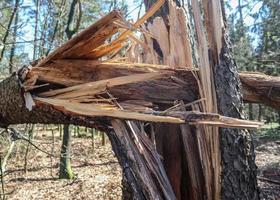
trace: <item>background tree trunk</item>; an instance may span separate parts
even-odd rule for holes
[[[70,160],[71,155],[70,151],[71,147],[71,132],[69,126],[70,125],[64,125],[63,130],[64,128],[63,136],[61,152],[60,167],[59,177],[62,178],[71,179],[74,177],[71,166],[71,158]],[[65,31],[67,36],[68,40],[70,40],[74,34],[78,31],[82,14],[81,8],[81,4],[80,0],[73,0],[71,4],[69,13],[68,18],[67,26]],[[75,9],[78,2],[78,6],[79,10],[78,13],[79,13],[77,22],[75,28],[72,30],[70,26],[74,23],[75,15]]]
[[[0,54],[0,62],[3,58],[6,47],[6,45],[5,44],[7,40],[10,33],[11,26],[13,21],[18,9],[20,0],[16,0],[15,3],[13,10],[8,23],[4,36],[2,40],[2,42],[4,46],[1,51]]]
[[[71,135],[70,126],[68,125],[64,125],[64,129],[63,136],[62,144],[60,158],[60,163],[59,178],[62,179],[73,179],[74,177],[74,175],[71,166]]]
[[[13,42],[10,53],[9,64],[9,72],[11,75],[13,71],[17,69],[14,69],[14,59],[16,47],[16,40],[18,32],[18,15],[19,15],[17,11],[14,22],[13,37]]]

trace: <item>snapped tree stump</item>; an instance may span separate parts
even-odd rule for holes
[[[219,1],[203,0],[203,8],[206,19],[203,23],[198,1],[194,0],[184,9],[170,1],[159,0],[153,3],[147,2],[147,13],[134,24],[125,21],[118,11],[113,11],[68,41],[48,56],[23,68],[0,83],[0,126],[5,128],[12,124],[29,123],[58,124],[74,124],[98,129],[106,132],[133,193],[133,198],[138,199],[258,199],[253,149],[247,132],[242,130],[261,127],[262,123],[241,119],[240,110],[242,104],[240,90],[244,95],[244,100],[250,102],[263,103],[279,109],[279,78],[258,74],[238,73],[230,55],[223,23],[222,8]],[[138,39],[133,33],[139,30],[143,35],[144,40]],[[239,89],[239,76],[244,90]],[[193,18],[194,25],[190,23]],[[146,28],[142,26],[146,22]],[[191,32],[190,26],[194,26]]]

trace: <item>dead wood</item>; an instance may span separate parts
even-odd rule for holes
[[[258,177],[258,181],[259,180],[263,182],[267,182],[275,184],[280,185],[280,181],[271,179],[264,177]]]
[[[276,77],[270,76],[260,73],[241,72],[243,73],[239,73],[240,79],[242,83],[242,90],[244,101],[250,103],[261,103],[276,109],[279,110],[280,108],[280,77]]]
[[[124,20],[118,11],[113,11],[68,41],[48,56],[32,66],[24,68],[17,73],[0,83],[0,127],[6,127],[12,124],[26,123],[63,124],[74,124],[97,128],[107,132],[124,170],[132,186],[136,199],[175,199],[174,189],[165,170],[160,156],[153,145],[141,123],[133,121],[179,124],[181,132],[178,138],[182,138],[185,154],[184,159],[188,164],[188,169],[183,172],[189,175],[192,194],[193,199],[202,199],[206,196],[217,197],[220,192],[220,161],[219,136],[217,127],[236,128],[258,128],[261,123],[218,115],[216,93],[211,61],[219,62],[217,56],[220,52],[221,45],[219,40],[213,36],[211,47],[215,56],[214,61],[209,58],[206,36],[204,32],[198,2],[193,0],[193,8],[195,12],[195,22],[199,43],[198,52],[201,59],[198,64],[198,68],[194,67],[191,52],[191,47],[187,32],[183,11],[177,9],[170,3],[170,16],[174,21],[179,15],[179,20],[170,26],[168,34],[163,20],[157,18],[154,22],[156,26],[148,25],[150,34],[158,38],[164,59],[164,65],[157,65],[160,59],[157,53],[149,47],[153,42],[152,38],[145,38],[147,51],[143,57],[133,58],[143,63],[131,62],[131,58],[111,58],[118,54],[119,50],[131,42],[128,38],[133,38],[134,42],[140,43],[136,36],[128,37],[163,5],[164,0],[160,0],[138,21],[132,25]],[[243,85],[244,100],[248,102],[264,103],[279,109],[279,78],[273,78],[265,75],[240,73],[240,78]],[[195,125],[196,136],[192,136],[191,125]],[[174,101],[182,101],[178,107],[174,106]],[[178,36],[179,27],[184,27]],[[148,61],[154,64],[146,64],[142,61]],[[179,52],[179,46],[185,50]],[[116,145],[121,145],[123,149],[119,149]],[[113,40],[108,42],[114,35]],[[221,28],[219,24],[215,27]]]

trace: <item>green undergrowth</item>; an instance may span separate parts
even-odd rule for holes
[[[280,139],[280,125],[277,123],[267,123],[269,124],[265,124],[262,128],[257,130],[254,135],[257,137],[262,137],[274,139]]]

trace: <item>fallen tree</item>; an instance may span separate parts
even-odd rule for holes
[[[259,103],[264,104],[273,108],[280,110],[280,77],[276,77],[270,76],[260,73],[255,73],[243,72],[238,74],[242,83],[242,87],[243,97],[244,101],[250,103]]]
[[[0,126],[5,128],[12,124],[27,123],[60,124],[69,124],[82,125],[99,129],[107,133],[128,181],[132,188],[135,199],[183,199],[187,197],[194,199],[216,199],[221,196],[220,165],[220,152],[218,127],[237,128],[258,128],[262,123],[239,119],[239,110],[233,115],[229,115],[230,110],[225,106],[221,111],[217,103],[216,94],[220,104],[222,98],[215,90],[214,78],[210,62],[218,64],[232,59],[219,58],[219,55],[228,55],[226,42],[210,40],[213,48],[218,48],[212,52],[214,56],[210,59],[205,46],[207,42],[203,33],[199,31],[202,26],[196,0],[192,3],[196,21],[199,44],[198,50],[202,60],[198,67],[193,65],[191,48],[185,37],[181,38],[188,46],[186,54],[175,53],[167,48],[174,55],[162,56],[162,60],[166,59],[165,65],[132,62],[132,57],[126,58],[118,57],[120,50],[127,46],[127,37],[149,49],[146,53],[152,52],[149,41],[156,41],[161,45],[160,37],[156,37],[151,28],[147,30],[140,26],[162,6],[165,1],[161,0],[156,2],[142,18],[133,25],[125,21],[117,11],[112,12],[71,39],[48,56],[29,66],[24,67],[16,73],[0,83]],[[279,91],[279,78],[272,78],[264,75],[240,73],[240,78],[244,88],[243,92],[245,101],[251,102],[262,103],[278,108],[277,102],[279,99],[275,91]],[[248,179],[236,186],[238,191],[243,183],[251,183],[243,193],[222,194],[223,197],[248,197],[257,198],[254,191],[247,192],[257,184],[254,179],[254,163],[249,163],[239,168],[250,166],[248,170],[240,173],[248,173]],[[251,151],[245,155],[242,149],[235,155],[243,158],[231,159],[229,163],[238,163],[247,159],[253,162]],[[180,23],[184,23],[182,9],[179,10],[169,1],[169,14],[175,13]],[[145,43],[134,37],[132,32],[137,30],[150,37]],[[228,76],[228,83],[236,96],[235,91],[237,77]],[[241,148],[246,148],[247,142],[247,134],[242,133]],[[221,26],[215,25],[208,26],[217,28],[217,37],[224,37],[221,31]],[[214,3],[213,9],[220,12],[221,6]],[[237,131],[226,136],[235,138],[239,134]],[[162,136],[165,143],[157,143],[158,136]],[[164,153],[167,148],[175,150],[170,154]],[[172,159],[176,159],[173,155],[178,155],[178,159],[172,164]],[[146,55],[154,60],[159,59],[155,56]],[[235,65],[229,65],[232,69],[236,71]],[[162,55],[166,55],[163,48],[161,48]],[[228,146],[232,145],[227,138]],[[166,33],[158,31],[158,35]],[[229,98],[228,104],[233,104]],[[177,146],[183,146],[178,151]],[[150,123],[157,123],[153,127]],[[221,161],[226,162],[224,156]],[[216,17],[221,20],[221,15]],[[171,26],[170,30],[176,30]],[[172,36],[171,32],[168,37]]]

